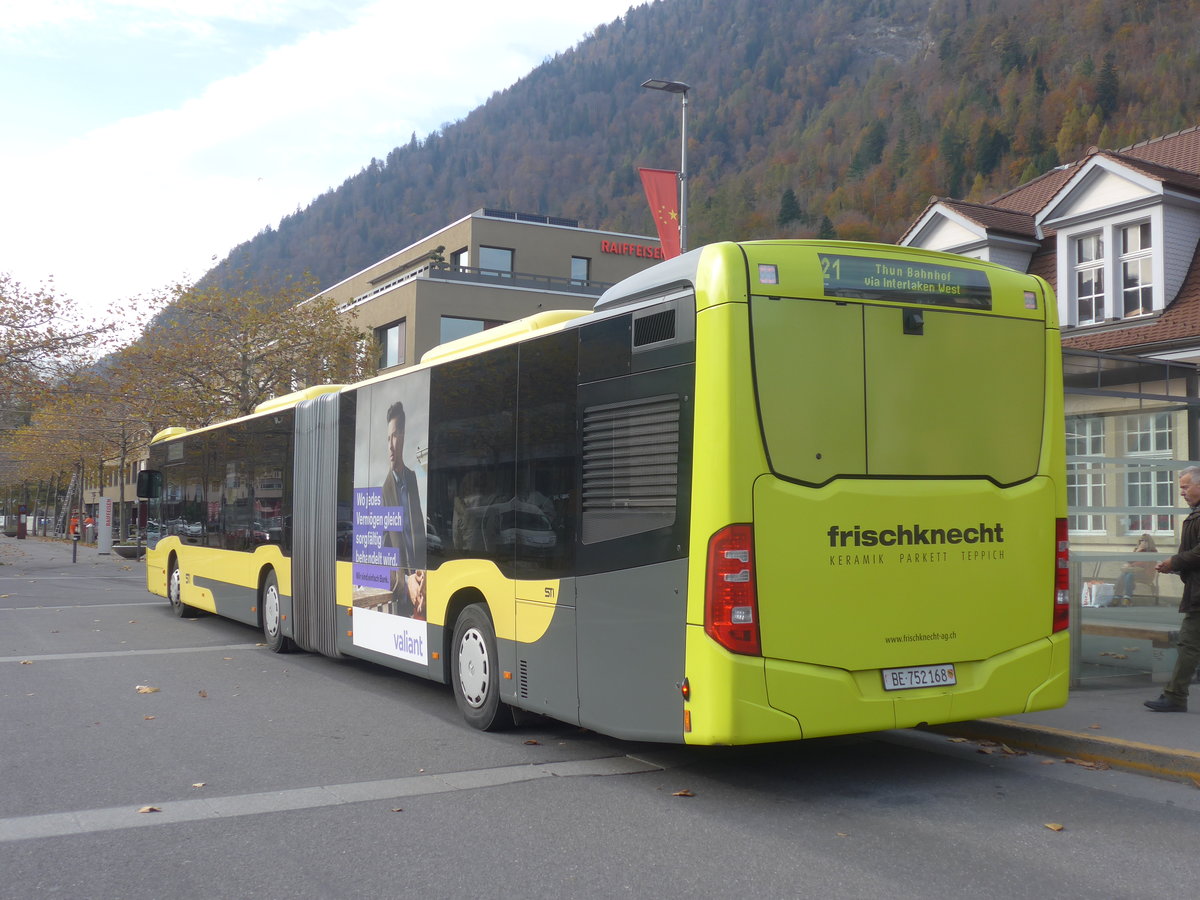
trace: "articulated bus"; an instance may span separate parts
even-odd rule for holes
[[[625,739],[702,744],[780,741],[941,723],[1055,707],[1067,700],[1068,664],[1065,478],[1060,349],[1053,294],[1045,281],[988,262],[882,245],[810,241],[712,244],[650,268],[605,291],[591,312],[546,312],[437,347],[413,367],[353,385],[314,388],[264,404],[253,414],[221,425],[157,434],[141,490],[163,535],[147,556],[148,587],[181,615],[205,610],[262,628],[267,646],[355,657],[449,684],[468,723],[498,729],[524,709]]]

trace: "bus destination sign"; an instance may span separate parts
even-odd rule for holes
[[[979,270],[912,260],[822,253],[819,257],[822,272],[825,295],[831,297],[907,302],[978,309],[992,309],[991,290],[986,274]]]

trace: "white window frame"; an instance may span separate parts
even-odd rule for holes
[[[1148,220],[1121,225],[1116,232],[1120,240],[1119,251],[1121,303],[1113,309],[1120,309],[1123,319],[1149,314],[1153,309],[1154,277],[1153,254],[1154,244],[1153,227]],[[1136,268],[1138,282],[1132,286],[1128,284],[1130,268]],[[1142,247],[1142,231],[1148,231],[1150,244]],[[1138,246],[1130,248],[1129,236],[1136,235]]]
[[[1102,507],[1106,505],[1105,444],[1107,418],[1101,416],[1080,415],[1067,417],[1067,454],[1071,459],[1067,465],[1067,484],[1068,506],[1079,506],[1078,500],[1081,493],[1087,497],[1087,507]],[[1069,516],[1069,531],[1073,534],[1106,534],[1104,514],[1081,513]],[[1097,457],[1097,462],[1083,462],[1080,457]]]
[[[1162,311],[1165,306],[1165,236],[1162,206],[1158,205],[1148,209],[1144,206],[1112,216],[1083,219],[1059,227],[1057,239],[1057,287],[1060,321],[1063,326],[1086,327],[1141,317]],[[1104,251],[1103,262],[1103,317],[1080,318],[1079,273],[1092,264],[1077,262],[1079,242],[1098,234],[1103,242]],[[1139,304],[1129,316],[1125,315],[1125,297],[1124,270],[1127,263],[1136,262],[1141,269],[1141,276],[1150,279],[1142,288],[1148,289],[1150,304],[1148,309]],[[1150,231],[1150,247],[1122,253],[1124,229],[1148,224]]]
[[[1072,260],[1074,275],[1071,281],[1071,292],[1076,322],[1080,325],[1100,324],[1105,320],[1106,303],[1105,276],[1105,257],[1106,245],[1103,230],[1081,235],[1071,240]],[[1084,315],[1085,302],[1091,311]],[[1090,292],[1084,290],[1085,283],[1092,288]],[[1088,254],[1083,253],[1086,246]]]
[[[1174,429],[1174,414],[1164,411],[1152,411],[1126,416],[1123,421],[1124,456],[1131,459],[1168,460],[1173,459]],[[1143,469],[1132,466],[1124,475],[1122,487],[1126,506],[1172,506],[1177,491],[1175,470],[1169,469]],[[1174,527],[1172,514],[1148,514],[1127,513],[1121,517],[1124,534],[1139,535],[1147,532],[1156,535],[1172,535]],[[1136,492],[1142,496],[1132,496]]]

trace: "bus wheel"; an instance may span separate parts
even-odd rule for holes
[[[182,602],[181,595],[181,585],[182,577],[177,562],[172,560],[169,570],[167,591],[170,608],[173,614],[178,617],[191,617],[199,614],[197,610]]]
[[[276,575],[273,571],[268,573],[263,585],[261,603],[261,616],[266,645],[272,652],[279,653],[290,652],[294,646],[293,642],[282,633],[279,589]]]
[[[451,679],[456,701],[467,722],[473,727],[485,731],[498,730],[513,723],[510,707],[500,702],[498,662],[495,633],[490,616],[484,605],[474,604],[465,608],[457,620],[454,628]]]

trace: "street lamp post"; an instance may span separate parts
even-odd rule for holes
[[[680,208],[679,230],[680,238],[680,252],[686,252],[688,248],[687,215],[688,197],[687,160],[687,110],[688,102],[687,93],[690,89],[690,85],[679,81],[670,81],[658,79],[651,79],[642,83],[641,87],[680,95],[682,102],[681,135],[681,160],[679,176],[680,190],[679,196]]]

